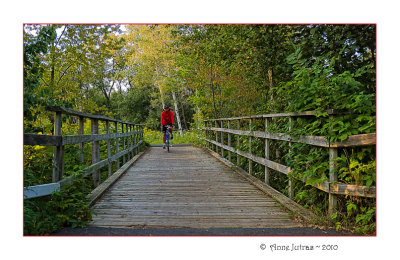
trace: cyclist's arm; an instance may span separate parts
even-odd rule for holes
[[[172,111],[170,111],[171,113],[171,121],[173,127],[174,124],[174,115]]]

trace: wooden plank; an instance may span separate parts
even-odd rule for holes
[[[226,146],[224,148],[233,152],[235,152],[242,156],[252,160],[260,164],[268,167],[284,174],[289,174],[291,170],[290,167],[285,166],[272,161],[267,160],[263,158],[252,155]],[[331,194],[346,195],[351,195],[363,197],[368,197],[372,198],[375,196],[374,192],[375,188],[368,189],[367,187],[363,188],[365,186],[349,185],[354,186],[360,187],[358,188],[352,187],[346,190],[346,193],[342,188],[338,190],[336,189],[331,190]],[[325,192],[329,193],[330,190],[329,185],[330,187],[329,181],[325,183],[311,185]],[[212,143],[215,145],[221,145],[210,140],[204,139],[204,140]],[[349,184],[337,184],[343,187]],[[306,182],[306,180],[301,180],[299,181]]]
[[[375,198],[376,196],[376,188],[373,186],[370,187],[366,186],[362,186],[346,184],[342,184],[336,183],[338,184],[332,184],[330,185],[330,189],[333,194],[344,195],[356,196],[358,197]]]
[[[129,150],[121,151],[120,153],[116,154],[110,158],[109,159],[105,159],[101,161],[83,169],[83,173],[80,175],[74,176],[70,176],[59,181],[60,185],[61,185],[61,189],[63,189],[73,184],[76,177],[85,177],[92,173],[93,171],[98,170],[107,165],[111,162],[117,160],[124,155],[134,149],[141,144],[144,141],[140,141],[138,144],[128,149]]]
[[[218,157],[216,154],[211,151],[209,151],[212,155],[221,161],[229,166],[246,179],[261,190],[275,199],[291,211],[300,216],[305,220],[310,221],[315,218],[314,214],[311,212],[276,190],[262,182],[254,176],[250,175],[245,171],[222,158]]]
[[[201,149],[192,147],[173,147],[170,153],[166,153],[162,148],[151,147],[141,160],[136,161],[135,166],[129,169],[92,207],[96,215],[90,225],[95,226],[109,225],[123,227],[139,225],[163,226],[170,227],[178,225],[196,227],[278,227],[299,226],[289,218],[289,214],[280,208],[275,201],[240,177],[228,167],[220,163]]]
[[[81,112],[75,111],[64,107],[56,106],[48,106],[47,105],[46,110],[56,112],[60,112],[62,113],[80,117],[84,117],[86,118],[99,120],[115,122],[124,123],[131,123],[124,121],[115,119],[101,115],[97,115]],[[140,124],[135,124],[138,125],[142,125]]]
[[[376,133],[369,133],[371,134],[366,134],[354,135],[347,137],[349,138],[343,141],[337,142],[336,142],[330,145],[330,147],[334,148],[345,147],[362,146],[375,145],[376,143]]]
[[[113,174],[108,178],[101,184],[94,189],[91,193],[87,195],[87,197],[89,201],[89,205],[93,205],[97,199],[98,199],[125,173],[130,166],[142,156],[145,152],[140,153],[134,157],[120,168]]]
[[[24,187],[24,199],[27,199],[39,197],[49,195],[56,191],[59,191],[60,189],[60,184],[58,183],[48,183],[50,184],[45,184],[33,186]]]
[[[372,145],[376,144],[376,133],[364,134],[349,136],[347,140],[330,144],[327,138],[322,136],[302,136],[294,137],[287,134],[281,133],[269,133],[261,131],[253,131],[253,132],[241,130],[229,129],[214,127],[203,127],[203,130],[215,131],[233,134],[238,135],[248,136],[267,139],[281,141],[302,143],[320,147],[324,147],[328,148],[330,147],[335,148],[357,146],[365,146]]]
[[[43,135],[24,133],[24,145],[54,146],[65,145],[79,144],[87,142],[98,141],[108,140],[116,138],[126,137],[141,133],[143,132],[137,131],[128,133],[110,134],[86,135],[81,134],[77,135],[65,135],[61,136],[49,135]]]
[[[113,139],[115,138],[119,138],[132,136],[136,132],[131,132],[127,133],[121,133],[115,134],[117,133],[103,134],[82,135],[69,135],[61,136],[63,145],[68,145],[81,143],[86,142],[100,141]]]
[[[264,166],[268,166],[270,168],[285,174],[287,175],[291,171],[290,167],[268,160],[264,158],[253,155],[249,153],[238,150],[236,150],[232,147],[224,146],[224,149],[234,152],[243,157],[245,157],[255,162]],[[216,141],[207,140],[203,138],[202,139],[204,140],[212,143],[217,146],[223,146],[219,143],[214,142]]]
[[[219,120],[233,120],[254,119],[266,118],[285,117],[304,117],[315,116],[319,116],[326,113],[328,115],[333,115],[346,114],[349,112],[342,110],[328,109],[330,110],[322,111],[310,111],[298,112],[280,113],[276,113],[260,115],[256,115],[239,117],[226,118],[210,119],[204,120],[205,122]]]
[[[24,145],[30,145],[35,146],[33,145],[44,146],[58,146],[62,143],[62,139],[61,136],[46,135],[42,135],[25,133],[24,136]]]
[[[299,227],[299,224],[289,220],[285,221],[281,220],[277,221],[267,220],[260,222],[255,219],[251,222],[247,221],[239,221],[218,222],[212,219],[200,220],[202,219],[192,220],[188,220],[184,222],[180,219],[174,220],[168,220],[166,217],[154,220],[146,219],[122,220],[115,221],[114,218],[101,220],[96,221],[92,226],[106,227],[145,227],[155,227],[159,228],[172,227],[181,228],[185,227],[192,228],[216,228],[214,227],[223,228],[266,228],[264,227],[273,228],[284,228]]]

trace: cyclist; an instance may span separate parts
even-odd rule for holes
[[[168,127],[170,135],[171,135],[171,141],[173,138],[172,132],[174,123],[174,117],[173,113],[170,109],[168,105],[164,105],[163,111],[161,114],[161,126],[163,134],[163,149],[165,149],[166,145],[166,133],[167,127]]]

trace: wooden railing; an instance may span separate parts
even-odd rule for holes
[[[86,177],[92,174],[93,184],[95,188],[102,182],[99,170],[108,165],[108,178],[112,173],[112,163],[116,163],[116,169],[120,169],[130,162],[128,161],[139,153],[140,146],[143,144],[143,125],[118,120],[103,116],[84,113],[75,111],[62,107],[47,107],[46,110],[55,112],[54,127],[54,135],[41,135],[24,133],[24,145],[54,146],[53,159],[52,183],[32,186],[24,187],[24,199],[45,196],[59,190],[72,184],[75,176],[70,176],[63,179],[64,171],[64,147],[67,145],[79,144],[81,166],[84,162],[84,143],[91,142],[91,165],[83,169],[81,176]],[[79,128],[77,135],[61,135],[62,119],[62,114],[78,117]],[[100,161],[100,148],[99,141],[103,140],[107,141],[107,158]],[[91,120],[91,135],[84,135],[84,122],[85,118]],[[106,124],[106,134],[99,134],[99,121],[104,121]],[[110,133],[110,123],[115,123],[115,133]],[[111,141],[110,140],[115,139],[115,148],[111,149]],[[121,126],[121,132],[117,131],[119,123]],[[111,150],[116,151],[114,155],[111,154]],[[122,139],[122,147],[120,147],[120,139]],[[121,161],[123,166],[121,168]]]
[[[274,118],[288,118],[289,122],[289,132],[293,124],[293,119],[300,117],[315,117],[323,112],[306,111],[299,113],[284,113],[239,117],[204,120],[204,126],[202,130],[205,131],[205,140],[211,150],[215,151],[225,158],[225,151],[228,151],[227,159],[232,163],[231,153],[236,154],[236,162],[233,162],[236,166],[241,167],[241,157],[248,159],[248,174],[253,175],[253,162],[257,163],[264,166],[264,185],[270,185],[270,169],[289,176],[289,187],[288,194],[290,198],[294,198],[293,178],[289,173],[293,170],[289,167],[270,160],[270,140],[285,142],[289,143],[289,149],[294,142],[325,148],[329,150],[329,181],[324,182],[317,184],[313,184],[313,186],[329,194],[329,213],[331,214],[337,210],[337,195],[347,195],[371,198],[375,198],[376,195],[375,186],[361,186],[348,184],[338,183],[338,173],[337,164],[335,160],[338,156],[338,149],[346,147],[367,146],[376,145],[376,133],[349,136],[347,140],[331,143],[327,138],[320,136],[291,136],[285,133],[272,133],[267,131],[271,120]],[[252,138],[260,138],[265,140],[264,157],[256,156],[252,151]],[[248,151],[243,151],[239,150],[240,140],[243,136],[248,137]],[[253,126],[256,120],[264,120],[264,131],[254,131]],[[343,113],[335,110],[329,110],[324,112],[331,117]],[[241,124],[244,120],[248,121],[249,130],[243,130]],[[232,135],[236,136],[236,145],[232,144]],[[236,121],[236,129],[232,129],[232,121]],[[303,182],[308,181],[303,179],[296,179]],[[224,125],[228,126],[225,129]]]

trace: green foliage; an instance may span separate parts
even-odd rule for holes
[[[24,235],[44,235],[49,234],[65,226],[76,227],[86,227],[87,223],[91,220],[91,212],[86,197],[86,193],[88,190],[88,186],[83,179],[76,179],[75,184],[66,189],[59,192],[56,192],[49,196],[25,200],[24,201]]]
[[[187,130],[196,128],[200,119],[283,112],[322,111],[333,109],[347,112],[333,117],[324,112],[312,118],[296,118],[290,130],[288,118],[273,118],[267,130],[272,133],[286,133],[296,137],[310,135],[327,137],[330,142],[343,141],[352,135],[371,133],[376,131],[375,87],[376,83],[375,25],[248,25],[138,25],[126,26],[126,31],[122,34],[117,25],[26,25],[24,34],[24,132],[50,134],[53,130],[53,113],[45,112],[45,105],[60,105],[83,112],[105,114],[122,120],[146,124],[145,139],[150,144],[161,143],[162,137],[159,131],[161,107],[163,103],[178,107],[183,128]],[[295,190],[295,200],[319,214],[326,214],[326,195],[311,186],[329,179],[328,150],[300,144],[270,141],[270,160],[292,167],[291,177],[306,181],[306,185],[296,181]],[[337,164],[339,182],[343,183],[370,186],[375,186],[375,147],[339,149]],[[349,197],[340,197],[340,211],[330,219],[337,228],[356,227],[359,232],[370,233],[374,230],[375,200],[359,200]],[[52,148],[24,147],[25,185],[48,183],[51,178]],[[82,168],[75,166],[80,155],[76,147],[68,146],[66,150],[66,175],[72,175]],[[270,180],[273,187],[287,194],[288,188],[287,177],[272,171]],[[175,143],[201,143],[193,130],[180,137],[175,130]],[[252,152],[258,156],[264,156],[263,141],[255,138],[251,142]],[[63,134],[76,134],[73,119],[67,117],[63,122]],[[247,138],[242,137],[239,150],[248,151],[250,144]],[[262,166],[254,164],[254,175],[263,179]],[[263,122],[256,122],[252,130],[264,130]],[[85,147],[85,159],[89,158],[90,147]],[[248,160],[241,158],[242,167],[248,167]],[[85,125],[85,134],[90,132],[88,121]],[[245,122],[241,129],[249,129]],[[176,93],[176,99],[172,99],[172,93]]]

